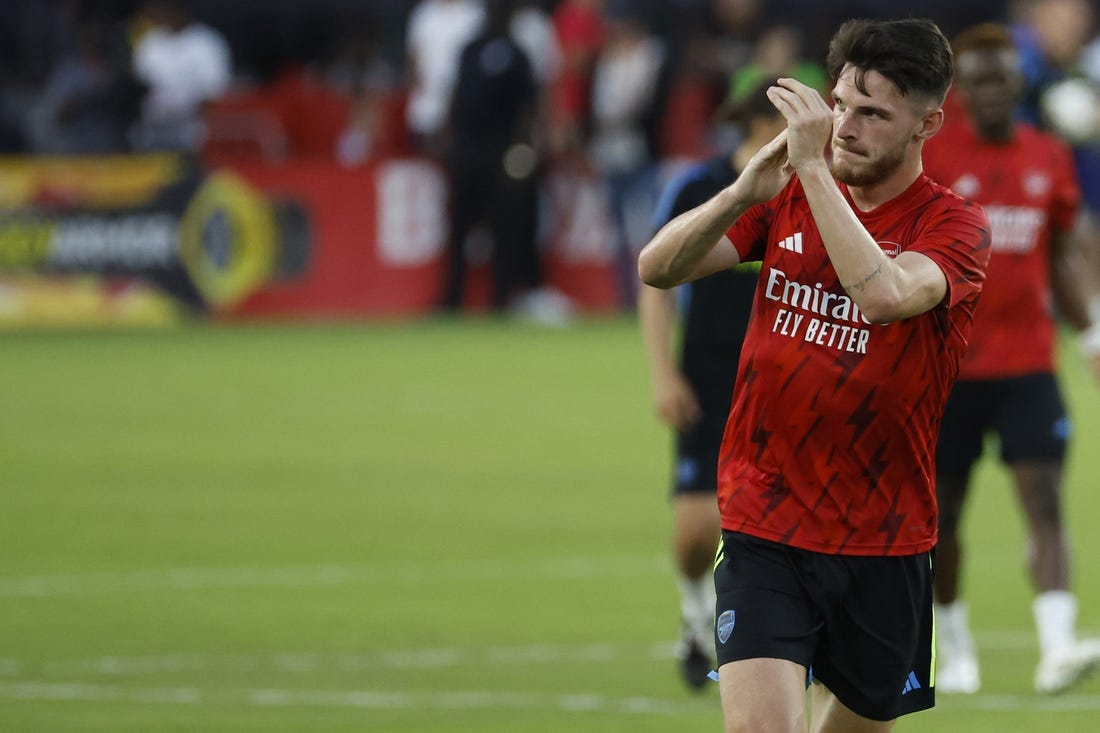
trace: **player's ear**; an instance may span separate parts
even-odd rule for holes
[[[943,108],[938,106],[925,112],[923,116],[920,118],[918,127],[914,135],[914,139],[920,141],[925,141],[931,138],[939,131],[943,124],[944,118]]]

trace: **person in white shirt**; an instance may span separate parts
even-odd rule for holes
[[[655,206],[658,194],[657,161],[659,154],[658,131],[668,80],[667,52],[664,43],[649,31],[643,11],[634,2],[615,0],[606,5],[607,41],[596,62],[591,93],[592,133],[587,155],[605,181],[616,238],[616,261],[620,306],[625,310],[633,310],[637,292],[636,258],[647,233],[649,214]]]
[[[142,8],[139,18],[150,26],[138,39],[133,50],[133,69],[137,78],[148,87],[139,120],[130,132],[131,146],[137,150],[167,150],[196,151],[201,143],[203,130],[202,113],[204,104],[224,93],[232,80],[232,61],[229,47],[223,36],[216,30],[191,18],[182,4],[171,0],[154,0]]]
[[[480,0],[423,0],[411,11],[406,30],[406,52],[410,77],[410,92],[406,113],[406,122],[417,148],[425,152],[438,153],[442,145],[440,138],[445,129],[460,55],[465,46],[473,40],[484,23],[484,9]]]
[[[516,5],[510,25],[510,34],[524,51],[531,63],[535,77],[541,87],[545,87],[552,83],[560,73],[563,65],[562,54],[555,30],[551,19],[536,0],[516,0]]]

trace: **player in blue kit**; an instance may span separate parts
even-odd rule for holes
[[[676,461],[673,482],[673,547],[681,605],[681,635],[676,652],[683,679],[692,689],[702,689],[713,666],[714,589],[711,569],[720,529],[716,497],[718,452],[729,409],[737,365],[753,299],[759,267],[748,265],[719,273],[682,287],[678,293],[641,285],[638,312],[650,369],[653,404],[660,418],[676,432]],[[732,154],[720,155],[694,165],[672,181],[663,193],[653,220],[654,232],[680,214],[702,204],[735,180],[742,165],[781,130],[786,122],[766,96],[766,84],[724,108],[741,130],[741,141]],[[678,320],[682,329],[678,348],[673,345]]]

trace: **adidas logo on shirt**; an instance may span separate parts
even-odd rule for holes
[[[796,232],[796,233],[778,242],[778,247],[800,254],[804,253],[803,252],[802,232]]]

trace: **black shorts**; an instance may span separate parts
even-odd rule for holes
[[[1030,461],[1064,461],[1070,429],[1070,424],[1055,376],[1049,373],[1036,373],[1018,377],[992,380],[957,380],[947,402],[937,445],[937,472],[944,475],[965,475],[982,454],[986,433],[995,432],[1000,441],[1000,458],[1007,464]]]
[[[715,493],[717,485],[717,467],[721,443],[728,417],[732,395],[732,381],[736,368],[736,362],[732,367],[718,373],[706,375],[689,374],[689,380],[695,390],[701,410],[701,419],[693,426],[676,436],[676,461],[672,493],[676,495],[691,493]]]
[[[715,583],[717,594],[715,637],[718,665],[751,658],[782,658],[804,666],[846,706],[865,718],[884,721],[934,706],[934,632],[932,611],[933,553],[894,557],[873,557],[821,554],[724,530],[715,565]]]

